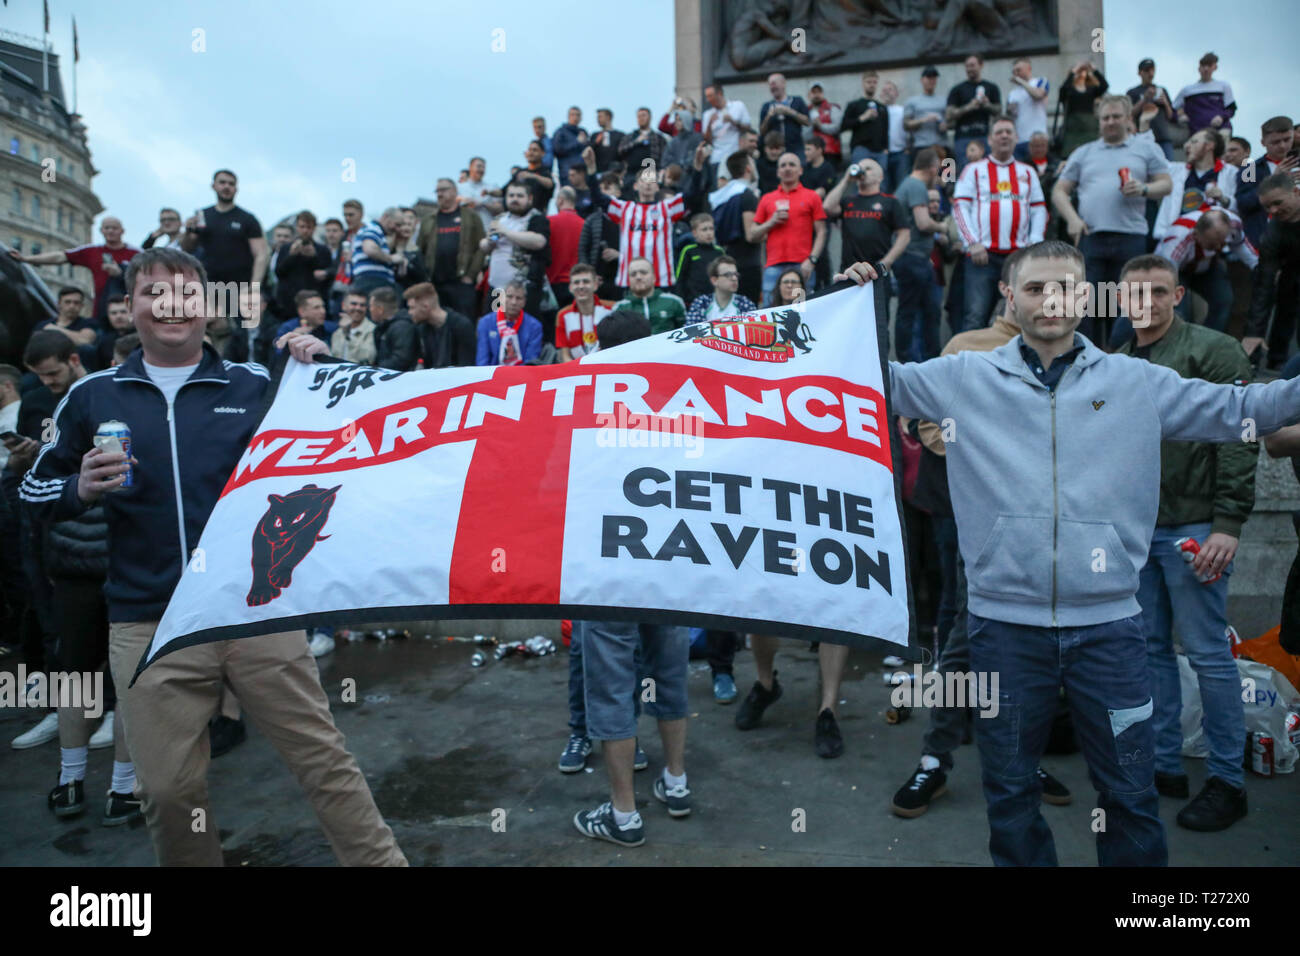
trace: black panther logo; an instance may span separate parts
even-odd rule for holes
[[[340,486],[326,489],[310,484],[287,495],[268,495],[269,507],[257,524],[252,539],[252,563],[253,579],[246,601],[249,606],[263,605],[278,597],[291,583],[293,570],[307,555],[317,542],[330,537],[321,535]]]

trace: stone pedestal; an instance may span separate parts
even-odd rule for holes
[[[962,64],[963,50],[900,65],[887,40],[879,45],[880,62],[848,66],[837,65],[837,59],[863,59],[856,51],[821,62],[826,51],[811,47],[804,59],[796,57],[793,66],[783,64],[779,70],[787,74],[789,92],[806,98],[809,85],[820,81],[830,101],[843,105],[861,95],[861,72],[867,65],[878,69],[881,84],[890,79],[899,86],[901,102],[920,92],[921,67],[932,62],[940,72],[937,91],[942,95],[966,78]],[[703,103],[702,92],[717,74],[737,72],[723,56],[723,12],[720,0],[675,0],[677,92]],[[1057,91],[1074,62],[1087,57],[1105,74],[1104,35],[1094,32],[1102,29],[1102,0],[1070,0],[1054,4],[1057,35],[1054,49],[1036,49],[1030,54],[1035,75],[1044,77],[1052,84],[1051,105],[1055,106]],[[756,121],[761,104],[770,98],[764,78],[768,71],[756,66],[742,79],[726,79],[727,97],[742,99]],[[999,54],[996,48],[985,48],[985,79],[999,86],[1005,104],[1012,64],[1018,53]],[[1112,86],[1124,90],[1136,80],[1127,75],[1108,78]],[[795,4],[791,6],[814,8],[815,4]]]

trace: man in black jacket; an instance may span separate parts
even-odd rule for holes
[[[1300,269],[1300,184],[1294,183],[1288,171],[1272,174],[1259,185],[1259,202],[1271,220],[1261,240],[1247,329],[1242,345],[1248,355],[1252,355],[1267,340],[1267,363],[1269,368],[1280,369],[1285,362],[1300,309],[1295,290]]]
[[[303,631],[190,646],[160,657],[129,686],[175,586],[194,556],[190,552],[257,425],[272,385],[264,367],[224,362],[203,340],[206,317],[189,296],[170,303],[152,293],[157,284],[207,282],[203,266],[192,256],[170,249],[154,249],[137,256],[125,277],[141,348],[117,368],[85,376],[72,387],[56,412],[56,433],[22,483],[22,497],[38,520],[61,520],[102,502],[109,523],[109,566],[105,594],[110,622],[109,655],[145,815],[161,865],[223,865],[219,831],[207,805],[208,720],[217,710],[223,684],[229,684],[254,721],[265,730],[306,791],[338,859],[346,865],[403,865],[406,861],[375,806],[368,785],[335,726]],[[125,421],[132,430],[131,454],[93,446],[98,423],[110,419]],[[293,336],[288,347],[301,361],[328,350],[313,336]]]
[[[313,236],[316,226],[316,218],[310,211],[304,210],[298,214],[295,224],[297,236],[286,248],[280,250],[275,265],[276,287],[276,303],[281,315],[287,320],[295,315],[295,298],[298,292],[306,290],[319,291],[324,296],[326,283],[316,277],[315,272],[328,272],[331,262],[330,250],[324,244],[314,241]]]
[[[372,292],[369,299],[370,317],[375,326],[376,366],[400,371],[409,371],[414,369],[420,356],[420,345],[410,316],[405,310],[399,311],[396,291],[389,287],[379,287]]]
[[[406,290],[405,297],[410,319],[414,326],[425,369],[472,366],[476,364],[476,330],[473,322],[461,313],[441,306],[436,287],[431,283],[423,283]]]

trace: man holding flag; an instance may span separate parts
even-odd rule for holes
[[[1041,782],[1037,772],[1063,685],[1105,822],[1096,835],[1100,865],[1167,865],[1168,853],[1154,782],[1153,709],[1145,633],[1137,599],[1138,571],[1146,562],[1159,505],[1161,440],[1216,442],[1254,441],[1300,418],[1300,380],[1238,386],[1182,377],[1171,369],[1101,350],[1075,330],[1089,303],[1083,255],[1068,243],[1049,241],[1030,246],[1011,271],[1007,311],[1022,333],[992,352],[964,351],[920,363],[890,364],[892,412],[939,423],[946,431],[950,488],[967,583],[971,670],[1000,676],[997,713],[976,721],[993,861],[1000,865],[1056,865],[1053,837],[1040,811]],[[858,262],[846,272],[859,285],[877,276],[873,265]],[[1116,495],[1114,463],[1124,463],[1126,492]]]
[[[267,371],[259,365],[224,362],[203,340],[207,311],[189,300],[207,286],[206,270],[194,257],[172,248],[154,248],[137,255],[126,272],[128,300],[142,347],[118,367],[83,377],[55,410],[56,433],[24,480],[20,494],[39,520],[62,520],[102,500],[108,513],[110,559],[106,593],[110,622],[110,666],[123,703],[120,710],[155,851],[161,865],[222,865],[221,839],[207,806],[208,722],[219,706],[223,683],[229,685],[299,779],[340,862],[346,865],[406,865],[406,860],[376,808],[367,783],[334,723],[303,631],[184,647],[130,682],[221,491],[254,432],[272,387]],[[108,420],[125,421],[133,431],[130,456],[93,447],[98,424]],[[291,353],[303,362],[327,347],[311,335],[295,335],[286,340]],[[185,283],[186,293],[169,299],[166,294]]]

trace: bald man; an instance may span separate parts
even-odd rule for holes
[[[140,250],[123,242],[123,225],[117,217],[107,216],[101,222],[100,230],[104,240],[103,244],[90,244],[70,249],[23,256],[17,249],[9,251],[10,256],[29,265],[58,265],[66,263],[87,268],[91,271],[94,287],[92,318],[103,326],[106,315],[106,304],[109,292],[124,294],[123,276],[127,264]]]
[[[798,269],[804,278],[806,288],[811,292],[816,264],[822,253],[826,242],[826,215],[821,199],[816,192],[801,185],[802,162],[799,156],[786,151],[779,158],[777,167],[778,183],[776,188],[762,196],[755,214],[755,242],[766,238],[766,259],[762,284],[762,306],[769,305],[780,274],[790,268]]]

